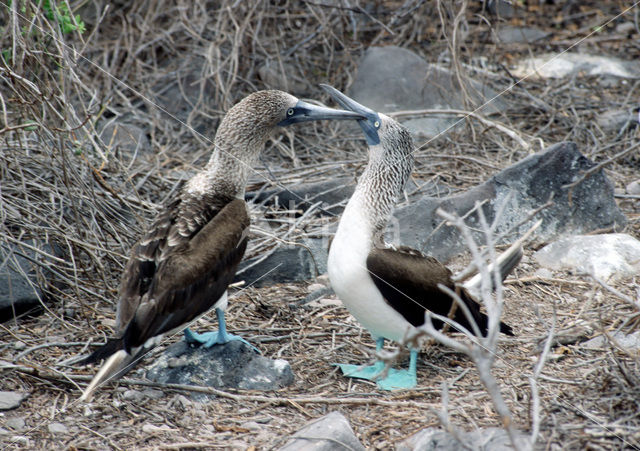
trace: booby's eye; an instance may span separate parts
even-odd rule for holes
[[[379,121],[375,121],[374,124],[374,126],[376,129],[380,127],[380,123]]]
[[[289,108],[286,113],[288,117],[289,116],[293,116],[294,114],[294,110],[293,108]]]

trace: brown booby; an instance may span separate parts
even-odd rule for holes
[[[224,313],[227,302],[227,288],[245,251],[250,220],[244,199],[245,185],[254,164],[271,133],[277,127],[308,121],[362,119],[361,114],[316,106],[302,101],[284,92],[271,90],[256,92],[246,97],[229,110],[221,122],[216,133],[212,155],[206,167],[187,182],[175,199],[166,206],[149,229],[133,248],[121,280],[116,320],[116,335],[82,362],[87,363],[108,359],[79,398],[85,401],[99,385],[109,379],[121,376],[144,353],[156,345],[167,335],[215,308],[220,331],[199,335],[185,329],[185,340],[210,346],[241,338],[226,333]]]
[[[478,330],[485,335],[488,327],[488,317],[480,311],[480,306],[464,287],[455,287],[451,271],[437,260],[408,247],[392,248],[383,243],[383,234],[397,198],[401,193],[413,167],[413,144],[409,132],[392,118],[364,107],[329,85],[321,85],[343,108],[362,114],[367,119],[358,121],[368,145],[369,161],[343,213],[328,255],[328,273],[333,289],[350,312],[376,339],[377,349],[381,350],[385,338],[401,342],[408,332],[424,324],[426,311],[445,317],[449,316],[468,331]],[[385,365],[379,361],[371,366],[339,364],[345,375],[377,381],[379,387],[387,390],[415,387],[417,382],[416,371],[417,349],[411,349],[409,370],[390,369],[385,379],[378,379]],[[497,259],[501,277],[506,277],[521,260],[522,246],[513,246]],[[461,307],[453,308],[454,300],[439,288],[439,283],[457,292],[478,326],[474,329]],[[511,328],[500,322],[500,331],[513,336]],[[432,323],[438,328],[444,324],[435,318]]]

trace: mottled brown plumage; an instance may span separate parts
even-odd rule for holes
[[[116,321],[116,336],[83,361],[86,363],[109,358],[80,399],[87,399],[99,384],[111,377],[120,375],[137,355],[156,345],[164,335],[183,327],[214,307],[224,310],[226,303],[226,290],[246,249],[249,218],[244,198],[245,185],[250,171],[269,136],[276,127],[305,121],[325,119],[354,119],[362,117],[354,113],[318,107],[305,103],[286,93],[279,91],[260,91],[246,97],[232,108],[222,120],[216,135],[212,155],[205,168],[185,183],[177,198],[165,207],[148,230],[133,248],[122,277]]]

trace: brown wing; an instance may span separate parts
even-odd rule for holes
[[[153,336],[172,330],[193,319],[210,309],[226,290],[246,249],[247,241],[245,234],[250,223],[244,200],[203,199],[179,199],[168,206],[158,217],[144,237],[134,247],[122,277],[116,324],[116,336],[80,363],[89,363],[104,359],[123,347],[129,351],[131,347],[137,347]]]
[[[157,264],[157,268],[149,286],[126,329],[123,337],[125,348],[140,346],[149,338],[174,329],[196,318],[210,309],[223,294],[234,277],[236,269],[244,254],[247,245],[246,230],[249,226],[249,219],[244,201],[236,199],[227,204],[208,222],[184,243],[173,248],[171,253],[164,252]]]
[[[434,258],[422,255],[419,251],[408,248],[402,248],[398,250],[386,249],[375,249],[370,252],[367,259],[367,268],[372,275],[373,281],[387,302],[409,322],[416,327],[423,325],[425,317],[425,309],[445,317],[449,314],[453,300],[438,288],[439,283],[453,290],[457,289],[451,279],[451,271]],[[481,331],[486,332],[488,321],[487,316],[480,312],[480,305],[463,289],[459,289],[460,296],[471,312]],[[461,309],[456,309],[453,319],[469,330],[473,330]],[[510,327],[501,322],[501,332],[512,335]],[[442,322],[434,319],[434,326],[438,328],[442,327]]]

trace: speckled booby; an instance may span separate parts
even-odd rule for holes
[[[360,105],[331,86],[321,85],[343,108],[363,114],[367,119],[358,121],[364,133],[369,149],[369,161],[343,213],[328,255],[328,272],[332,288],[350,312],[375,337],[378,351],[383,347],[384,338],[400,342],[407,332],[425,323],[425,310],[444,316],[450,315],[453,299],[438,288],[438,284],[457,290],[483,334],[488,328],[488,317],[480,312],[480,306],[463,287],[455,287],[451,271],[433,257],[425,256],[418,251],[407,247],[393,248],[384,244],[383,235],[394,206],[413,168],[413,147],[411,135],[402,125],[387,116]],[[346,376],[377,380],[380,389],[412,388],[417,384],[416,371],[417,349],[411,349],[409,370],[391,369],[385,379],[377,379],[384,366],[381,361],[371,366],[339,365]],[[499,269],[504,278],[520,261],[522,250],[520,246],[514,246],[498,259]],[[461,309],[456,308],[452,318],[468,330],[473,330]],[[512,328],[501,322],[500,331],[512,336]],[[443,322],[434,319],[434,326],[441,327]]]
[[[244,199],[245,185],[251,169],[272,131],[277,127],[308,121],[362,119],[361,114],[311,105],[284,92],[272,90],[253,93],[232,107],[221,122],[216,134],[212,156],[204,169],[186,182],[179,194],[159,215],[147,232],[134,246],[122,277],[116,319],[116,336],[85,359],[83,364],[108,359],[81,396],[81,400],[87,400],[101,383],[124,373],[137,357],[160,342],[163,337],[215,308],[220,331],[200,335],[185,329],[185,340],[210,346],[240,338],[227,334],[224,316],[227,300],[227,288],[245,251],[250,220]]]

